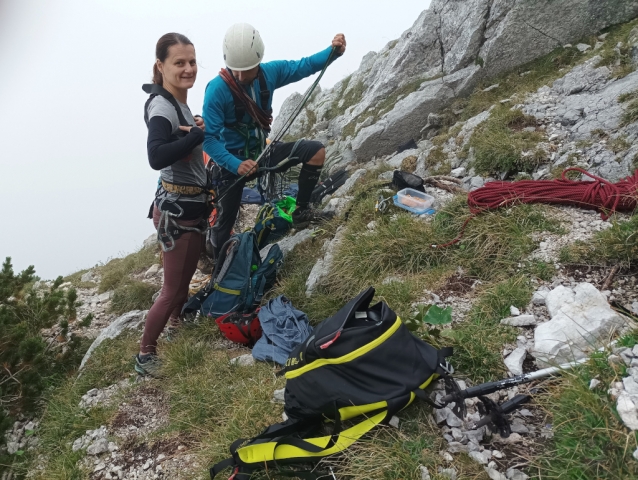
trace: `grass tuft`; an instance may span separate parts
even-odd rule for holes
[[[638,99],[634,99],[630,101],[626,107],[621,120],[621,125],[624,126],[631,124],[638,121]]]
[[[148,268],[158,261],[156,255],[156,248],[144,248],[123,258],[116,258],[99,268],[102,277],[99,287],[99,292],[102,293],[107,291],[116,289],[122,283],[127,281],[129,275],[133,273],[139,273]]]
[[[475,130],[470,140],[470,146],[474,147],[476,160],[473,165],[477,172],[488,175],[511,171],[522,172],[531,172],[538,166],[543,159],[544,153],[536,153],[536,145],[544,139],[541,133],[523,131],[527,127],[536,127],[536,121],[534,117],[523,114],[520,110],[512,110],[506,107],[501,106],[494,109],[489,119]]]
[[[134,280],[121,282],[115,290],[111,302],[110,309],[112,313],[121,314],[134,310],[144,310],[152,307],[152,297],[159,288],[156,286],[145,282]]]
[[[581,241],[564,248],[561,252],[560,257],[561,262],[574,263],[578,262],[616,264],[627,267],[635,264],[638,258],[638,215],[634,215],[627,221],[621,222],[616,218],[612,218],[612,228],[596,233],[590,241],[586,242]]]
[[[592,359],[589,364],[575,371],[568,372],[560,379],[551,383],[545,395],[536,398],[553,418],[554,437],[547,451],[539,458],[533,460],[532,465],[537,472],[537,478],[574,480],[589,479],[621,479],[638,478],[638,463],[631,456],[638,445],[638,434],[625,428],[619,419],[615,410],[615,402],[606,392],[607,385],[619,379],[618,373],[607,362],[605,352]],[[589,383],[595,377],[603,382],[600,388],[589,390]]]

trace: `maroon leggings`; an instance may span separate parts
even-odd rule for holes
[[[176,240],[174,249],[163,254],[164,281],[161,293],[151,308],[146,319],[144,331],[139,349],[143,353],[155,353],[158,339],[170,317],[178,318],[182,308],[188,297],[189,284],[196,269],[203,245],[204,236],[196,232],[185,232]],[[196,226],[201,222],[197,220],[178,220],[179,224],[186,226]],[[159,222],[160,212],[155,205],[153,212],[153,221],[156,228]]]

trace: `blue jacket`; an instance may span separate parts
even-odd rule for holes
[[[234,101],[230,89],[219,75],[208,83],[206,88],[202,115],[206,125],[203,149],[220,166],[236,174],[239,166],[244,159],[231,154],[228,150],[235,151],[245,148],[245,138],[233,129],[225,128],[224,124],[231,124],[236,122]],[[274,61],[261,64],[268,89],[271,93],[268,108],[271,108],[274,90],[307,77],[321,70],[329,58],[332,46],[320,52],[297,61]],[[260,105],[259,92],[259,82],[258,77],[247,90],[250,96]],[[251,131],[251,141],[257,142],[256,131]],[[241,123],[250,123],[250,117],[246,113]]]

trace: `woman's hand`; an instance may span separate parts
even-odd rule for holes
[[[197,126],[178,126],[179,130],[181,130],[185,132],[190,133],[191,129],[194,128],[200,128],[203,132],[203,128],[199,127],[199,125],[195,125]]]
[[[195,115],[194,117],[196,126],[202,130],[205,131],[205,124],[203,118],[199,115]]]

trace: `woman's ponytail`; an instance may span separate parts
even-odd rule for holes
[[[152,83],[157,84],[161,86],[163,86],[163,76],[159,69],[157,65],[157,63],[156,62],[153,66],[153,74]]]

